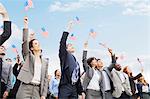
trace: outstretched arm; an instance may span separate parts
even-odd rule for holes
[[[70,22],[69,23],[67,27],[67,30],[63,32],[63,34],[60,41],[59,52],[59,56],[61,65],[62,67],[64,63],[63,63],[65,58],[67,54],[67,45],[66,44],[69,33],[70,29],[71,31],[72,25],[74,23]]]
[[[108,50],[111,56],[111,61],[112,59],[111,65],[108,67],[109,71],[113,71],[112,70],[115,66],[116,62],[116,58],[115,53],[114,55],[112,49],[108,48]]]
[[[29,36],[28,29],[28,17],[25,17],[24,20],[24,24],[23,35],[23,39],[22,50],[23,58],[25,59],[26,56],[29,52],[29,45],[28,34]]]
[[[2,15],[4,23],[4,27],[3,32],[0,36],[0,47],[8,38],[9,40],[9,38],[11,35],[11,22],[9,20],[8,14],[4,6],[0,3],[0,14]]]
[[[84,47],[82,59],[84,71],[86,72],[89,67],[87,63],[87,52],[88,42],[85,42],[84,45]]]

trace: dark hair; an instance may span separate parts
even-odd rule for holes
[[[91,62],[95,59],[97,59],[95,57],[91,57],[87,59],[87,64],[91,67],[92,67]]]
[[[33,41],[38,39],[33,39],[29,41],[29,48],[32,52],[31,48],[33,47]]]
[[[102,59],[96,59],[98,61]]]
[[[56,77],[56,74],[58,70],[59,69],[55,70],[54,74]]]

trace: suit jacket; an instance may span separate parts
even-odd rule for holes
[[[22,64],[20,63],[20,64],[17,63],[13,66],[13,73],[17,79],[17,77],[22,67]],[[19,70],[17,70],[18,66],[19,66]],[[20,66],[19,65],[20,65]]]
[[[67,38],[69,34],[68,32],[63,32],[63,34],[60,42],[59,55],[60,61],[61,71],[62,73],[60,81],[59,88],[61,88],[61,86],[69,84],[72,84],[71,77],[72,73],[75,68],[75,66],[70,66],[69,62],[70,63],[72,62],[67,61],[68,57],[73,57],[71,56],[72,54],[67,51],[66,44]],[[75,85],[76,85],[77,90],[78,94],[81,94],[83,90],[81,84],[80,75],[80,71],[79,74],[79,78]]]
[[[34,74],[34,67],[35,57],[29,49],[28,33],[28,29],[23,29],[23,39],[22,50],[22,54],[25,61],[26,62],[22,65],[24,66],[22,67],[18,76],[18,79],[23,82],[28,84],[29,83],[32,81]],[[40,95],[43,96],[47,96],[48,86],[48,62],[46,61],[47,60],[41,57],[42,65],[41,75],[40,90]]]
[[[125,83],[122,84],[120,77],[117,71],[117,70],[114,69],[111,71],[113,83],[114,84],[114,88],[115,88],[112,94],[115,98],[119,98],[121,96],[122,92],[122,87],[123,87],[125,92],[126,92],[127,95],[131,96],[132,94],[130,84],[128,75],[124,73],[121,71],[119,72],[122,72],[125,78]]]
[[[94,72],[92,68],[87,64],[87,51],[83,51],[83,55],[82,59],[84,71],[86,72],[83,82],[83,87],[85,91],[86,89],[89,84],[89,83],[93,76]],[[115,60],[113,60],[115,56],[114,57],[113,55],[112,60],[114,63],[113,63],[108,67],[106,67],[101,71],[105,71],[109,78],[111,86],[111,90],[115,89],[114,88],[113,83],[111,79],[111,72],[115,65]],[[100,70],[100,74],[102,78],[101,77],[100,84],[100,89],[102,93],[103,97],[103,99],[105,99],[105,91],[103,86],[105,85],[104,81],[103,80],[103,75]]]
[[[4,21],[4,30],[3,28],[4,32],[0,35],[0,46],[10,37],[11,33],[11,22],[9,21]]]
[[[10,89],[12,89],[13,86],[11,82],[12,74],[13,76],[12,69],[12,65],[9,64],[5,62],[2,62],[2,79],[1,77],[2,83],[3,81],[6,85],[6,89],[9,93]]]
[[[135,80],[136,80],[141,77],[142,77],[142,74],[140,73],[134,77],[129,77],[130,84],[132,93],[134,95],[136,91],[136,85],[134,81]]]

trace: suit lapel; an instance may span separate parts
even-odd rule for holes
[[[41,79],[43,79],[45,74],[46,63],[44,59],[41,58],[42,62],[41,60],[42,64],[41,71]]]
[[[34,70],[35,60],[35,56],[32,54],[30,54],[30,61],[29,59],[30,63],[29,61],[30,65],[30,69],[32,74],[34,75]]]

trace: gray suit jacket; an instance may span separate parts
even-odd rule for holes
[[[85,92],[89,84],[91,79],[92,79],[94,73],[93,68],[90,67],[87,63],[87,51],[83,51],[83,55],[82,59],[84,71],[86,72],[85,75],[85,76],[83,80],[83,89]]]
[[[9,92],[11,88],[12,90],[13,86],[11,82],[12,76],[13,75],[12,70],[12,65],[9,64],[5,62],[2,62],[2,76],[1,80],[6,84],[7,88],[6,90]]]
[[[19,76],[18,74],[18,79],[23,82],[28,84],[29,83],[30,83],[33,78],[34,72],[34,66],[35,58],[31,51],[29,49],[28,33],[28,29],[23,29],[23,39],[22,50],[22,54],[25,61],[24,65],[23,66],[20,71]],[[41,76],[40,91],[40,95],[43,96],[47,96],[48,86],[48,62],[44,59],[41,57],[42,65]]]
[[[115,88],[112,94],[114,97],[119,98],[121,96],[122,92],[122,87],[124,87],[124,89],[127,95],[131,96],[132,94],[130,85],[129,80],[129,79],[128,75],[124,73],[121,71],[119,72],[122,72],[124,75],[125,79],[125,83],[122,84],[120,77],[118,73],[114,68],[111,73],[112,74],[112,78],[114,85]]]

